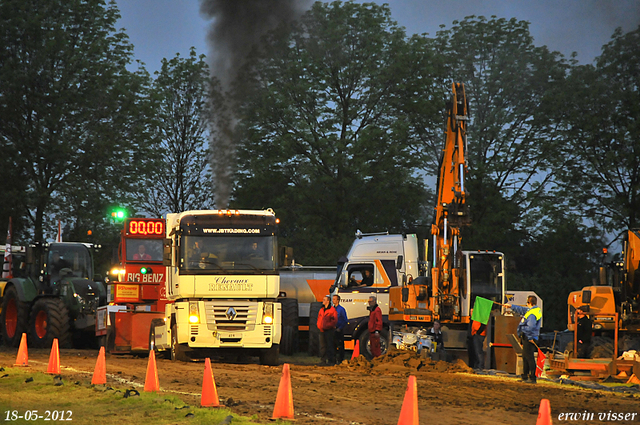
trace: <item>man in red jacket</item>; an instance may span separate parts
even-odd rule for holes
[[[335,365],[336,361],[336,352],[334,340],[337,321],[337,313],[330,300],[329,296],[325,296],[323,299],[323,305],[318,314],[317,323],[317,327],[320,333],[319,338],[321,364],[327,364],[331,366]]]
[[[368,302],[368,309],[370,312],[368,326],[372,357],[377,357],[381,355],[380,338],[380,333],[383,327],[382,314],[381,310],[377,304],[376,296],[370,296]]]

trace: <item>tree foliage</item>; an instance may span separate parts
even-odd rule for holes
[[[456,81],[464,82],[471,113],[468,158],[470,166],[469,187],[473,226],[466,232],[472,245],[478,244],[514,247],[537,223],[533,222],[540,201],[554,175],[552,155],[559,137],[550,120],[545,107],[547,93],[561,89],[568,66],[559,54],[550,52],[545,46],[535,46],[526,21],[470,16],[439,32],[435,40],[438,51],[443,55],[447,75]]]
[[[5,0],[0,5],[0,136],[4,152],[11,154],[16,166],[11,177],[24,192],[12,200],[33,229],[33,236],[38,240],[43,239],[48,226],[52,227],[57,219],[74,222],[88,220],[99,226],[110,202],[125,202],[137,175],[144,169],[145,148],[149,133],[148,75],[143,69],[132,73],[125,67],[131,62],[132,48],[123,32],[116,31],[114,25],[119,16],[114,4],[107,5],[101,0],[26,0]]]
[[[513,290],[528,290],[536,292],[544,301],[544,329],[566,329],[567,321],[567,300],[570,292],[575,291],[592,284],[592,280],[597,272],[597,267],[602,261],[598,254],[601,247],[601,241],[597,231],[579,222],[579,218],[568,216],[561,211],[550,211],[545,220],[544,226],[547,231],[534,238],[525,241],[521,250],[513,257],[508,259],[518,265],[508,276],[508,289]]]
[[[198,56],[193,47],[188,58],[182,58],[179,54],[170,60],[163,59],[161,68],[153,84],[155,96],[158,102],[158,143],[154,167],[151,179],[146,186],[141,207],[153,216],[159,217],[168,212],[175,213],[192,209],[204,209],[211,207],[213,199],[213,184],[208,166],[209,158],[207,136],[211,130],[210,107],[213,87],[208,68],[203,55]]]
[[[420,155],[416,155],[416,138],[411,139],[411,114],[428,99],[440,103],[440,108],[430,106],[420,111],[427,114],[444,109],[444,103],[434,83],[428,50],[417,40],[410,41],[391,18],[388,6],[336,2],[324,4],[318,2],[291,30],[272,33],[241,80],[248,82],[241,93],[242,138],[239,153],[239,172],[233,205],[240,207],[273,207],[282,219],[281,230],[285,242],[296,246],[296,260],[307,262],[333,262],[346,251],[355,231],[399,231],[414,227],[424,216],[426,191],[418,176]],[[420,57],[414,53],[419,47],[426,56]]]
[[[619,29],[614,33],[611,41],[603,47],[603,52],[594,65],[577,66],[573,69],[565,90],[561,92],[561,98],[566,107],[559,124],[566,130],[566,143],[560,153],[562,157],[569,158],[560,175],[558,196],[567,201],[566,205],[606,232],[619,231],[640,226],[640,134],[640,28],[624,35]]]

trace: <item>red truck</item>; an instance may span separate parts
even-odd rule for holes
[[[107,305],[97,309],[96,334],[107,351],[116,354],[147,354],[149,350],[149,330],[152,319],[163,319],[167,301],[165,292],[166,270],[163,264],[163,240],[166,236],[166,223],[165,219],[145,218],[125,218],[118,251],[119,264],[110,270],[110,277],[107,287]]]

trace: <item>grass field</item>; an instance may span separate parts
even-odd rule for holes
[[[122,425],[128,423],[134,423],[138,425],[187,424],[256,424],[255,418],[240,417],[223,408],[204,408],[188,405],[177,396],[154,393],[148,393],[128,387],[116,388],[101,386],[93,386],[86,382],[77,381],[73,382],[56,380],[52,375],[16,367],[10,367],[0,371],[0,423],[23,424],[65,423],[103,425]]]

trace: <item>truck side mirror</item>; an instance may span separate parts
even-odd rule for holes
[[[163,241],[163,266],[171,266],[171,259],[172,261],[171,252],[171,248],[172,240],[169,238],[165,238]]]
[[[582,292],[582,300],[583,304],[589,304],[591,301],[591,296],[592,294],[590,290],[585,290],[583,291]]]
[[[403,257],[404,256],[400,255],[397,257],[396,264],[396,269],[399,270],[402,268],[403,262]]]

